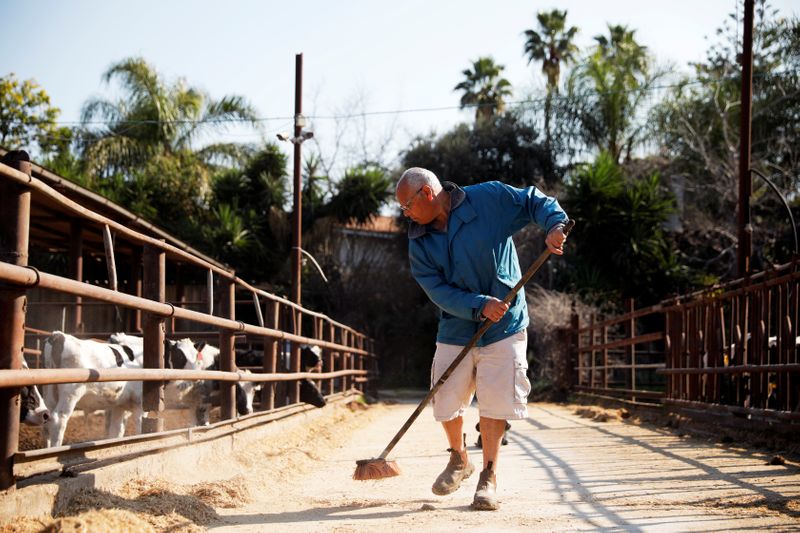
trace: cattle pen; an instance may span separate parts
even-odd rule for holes
[[[228,435],[309,409],[299,402],[299,379],[317,380],[329,401],[375,392],[378,367],[372,339],[350,327],[245,282],[231,270],[176,242],[138,218],[125,224],[87,208],[65,193],[79,188],[30,163],[25,152],[9,152],[0,165],[0,379],[0,433],[2,452],[0,471],[0,490],[13,489],[18,483],[40,473],[63,470],[95,460],[113,461],[137,454],[154,452]],[[37,364],[41,349],[26,345],[26,339],[40,339],[50,331],[26,327],[27,293],[37,288],[72,297],[73,317],[91,300],[131,311],[131,324],[140,325],[144,344],[143,369],[38,368],[23,369],[24,355],[35,356]],[[19,388],[23,386],[116,381],[142,381],[142,434],[25,451],[18,450],[20,405]],[[98,254],[106,260],[108,288],[46,272],[28,264],[29,244],[33,234],[42,239],[55,224],[65,224],[103,244]],[[167,380],[220,381],[220,421],[207,426],[164,431],[164,386]],[[220,371],[164,369],[164,339],[182,334],[173,328],[177,319],[217,330],[191,333],[195,336],[218,338]],[[182,297],[176,304],[166,300],[165,276],[168,260],[198,270],[207,280],[206,312],[189,309]],[[234,383],[245,381],[263,383],[259,410],[249,415],[236,415]],[[235,360],[235,343],[238,338],[261,347],[263,364],[252,373],[238,372]],[[114,251],[123,247],[134,263],[129,294],[119,289]],[[301,372],[300,346],[304,344],[320,347],[326,372]],[[237,304],[250,306],[257,325],[236,318]],[[68,243],[70,250],[81,250],[81,239]],[[279,362],[285,353],[289,357],[286,370]],[[48,238],[65,237],[54,230]],[[237,293],[250,297],[237,303]]]

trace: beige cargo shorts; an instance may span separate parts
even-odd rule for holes
[[[523,330],[504,339],[486,346],[473,348],[461,362],[437,392],[432,400],[434,416],[437,421],[445,422],[462,415],[473,399],[473,395],[477,394],[480,417],[507,420],[527,418],[527,399],[532,387],[527,377],[527,332]],[[431,388],[462,350],[463,346],[437,343],[431,373]]]

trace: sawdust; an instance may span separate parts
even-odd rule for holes
[[[587,407],[578,407],[574,412],[576,415],[599,422],[606,422],[614,420],[620,420],[631,416],[623,409],[613,410],[600,407],[589,406]]]
[[[154,527],[131,512],[123,510],[104,510],[102,511],[89,511],[76,516],[60,518],[41,530],[44,533],[55,533],[68,532],[85,533],[104,531],[113,531],[119,533],[155,532]]]
[[[190,532],[201,531],[221,518],[215,509],[231,509],[245,506],[256,498],[284,498],[299,476],[308,472],[324,458],[337,449],[353,430],[368,423],[386,408],[380,405],[369,406],[361,402],[350,402],[344,405],[331,405],[329,414],[312,423],[287,424],[274,436],[238,447],[235,453],[222,456],[208,455],[197,466],[198,475],[204,477],[200,483],[183,484],[157,478],[134,479],[111,491],[93,489],[79,492],[55,518],[49,520],[21,519],[1,529],[0,533],[21,533],[47,531],[150,531]],[[375,505],[375,502],[350,502],[353,508]],[[95,416],[95,429],[103,430],[102,416]]]

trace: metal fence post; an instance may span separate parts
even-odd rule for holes
[[[264,337],[264,345],[263,368],[265,373],[276,373],[277,369],[278,346],[279,341],[275,338]],[[263,383],[261,394],[261,402],[262,410],[271,410],[275,408],[275,382]],[[279,329],[280,305],[278,301],[273,301],[269,307],[269,322],[268,327],[276,330]]]
[[[18,185],[0,181],[0,218],[3,222],[0,226],[0,261],[25,267],[28,263],[28,252],[31,192]],[[22,369],[24,343],[24,332],[26,305],[26,289],[4,284],[0,285],[0,358],[0,369]],[[20,397],[18,388],[5,388],[0,391],[0,427],[2,442],[2,455],[0,469],[0,490],[11,489],[15,487],[13,472],[14,455],[17,451],[19,435]],[[11,151],[4,158],[3,163],[30,176],[31,172],[31,164],[28,154],[23,151]]]
[[[228,329],[219,332],[220,364],[220,370],[228,372],[235,371],[234,333]],[[223,381],[220,385],[220,418],[224,420],[233,418],[236,414],[235,408],[236,404],[235,397],[235,382]],[[221,279],[221,308],[222,316],[231,320],[235,320],[235,283],[230,279]]]
[[[165,298],[165,251],[150,245],[145,245],[143,256],[143,297],[152,300],[163,302]],[[164,362],[165,318],[145,311],[143,318],[144,356],[144,368],[164,369]],[[142,432],[147,433],[159,432],[164,430],[164,421],[162,415],[165,405],[164,382],[143,382],[143,389],[142,406],[144,413],[142,424]]]

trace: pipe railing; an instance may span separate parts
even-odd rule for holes
[[[106,232],[106,241],[110,242],[111,230],[144,248],[144,283],[137,282],[137,295],[143,286],[145,297],[128,294],[39,271],[23,262],[14,264],[0,261],[0,282],[23,297],[27,289],[38,287],[82,298],[74,307],[80,311],[83,298],[89,298],[108,304],[130,308],[140,312],[147,313],[144,328],[144,368],[76,369],[20,369],[25,350],[22,323],[17,337],[3,337],[1,359],[4,353],[19,354],[0,367],[0,390],[4,396],[18,394],[13,389],[28,385],[122,381],[143,381],[143,408],[148,412],[163,410],[163,403],[159,406],[158,389],[171,380],[216,380],[221,382],[222,419],[235,418],[233,383],[243,381],[264,383],[261,408],[270,411],[285,405],[286,396],[277,403],[273,384],[277,382],[294,382],[294,389],[287,389],[289,403],[298,402],[299,379],[326,380],[328,397],[354,389],[364,392],[364,383],[374,388],[377,375],[376,358],[372,352],[373,340],[350,327],[285,299],[249,285],[229,271],[164,241],[142,234],[82,206],[29,174],[30,165],[19,166],[24,172],[0,163],[0,184],[29,195],[34,193],[60,205],[72,215],[98,224]],[[219,331],[221,371],[163,369],[163,342],[165,321],[176,317],[215,328]],[[165,254],[175,259],[205,269],[211,280],[216,273],[220,281],[220,316],[189,310],[164,301]],[[234,335],[258,336],[263,343],[263,371],[259,373],[236,372],[234,352]],[[262,317],[257,326],[235,319],[235,288],[248,291],[259,306],[258,295],[267,301],[267,328]],[[19,429],[11,424],[3,434],[5,454],[1,459],[0,490],[13,485],[13,458]],[[329,363],[330,372],[300,372],[299,344],[318,346],[324,350],[323,359]],[[29,223],[29,211],[21,208],[19,223],[9,227],[17,240],[17,247],[4,253],[27,258]],[[278,343],[292,343],[292,362],[288,372],[278,372],[283,366],[278,364]],[[313,327],[313,337],[303,335],[300,327],[302,316],[309,316]],[[159,432],[164,426],[159,418],[142,420],[155,423],[143,428],[145,432]],[[12,414],[20,409],[13,400],[3,402]],[[25,316],[25,308],[14,309],[14,319]],[[31,328],[28,332],[38,337],[49,332]],[[12,211],[17,200],[15,195],[9,205]]]
[[[96,223],[101,227],[106,226],[113,229],[133,242],[143,245],[148,244],[171,254],[182,261],[215,273],[221,277],[232,281],[241,288],[270,300],[291,308],[305,315],[323,319],[335,326],[351,332],[359,337],[363,335],[349,326],[338,322],[323,314],[309,310],[289,300],[252,286],[231,272],[217,265],[198,257],[163,240],[154,238],[135,231],[120,223],[87,209],[59,192],[54,190],[40,180],[4,164],[0,162],[0,177],[24,186],[55,201],[70,210],[73,214]]]

